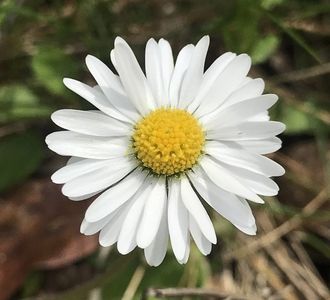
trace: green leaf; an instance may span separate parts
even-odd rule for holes
[[[51,108],[45,105],[41,104],[38,98],[30,89],[25,86],[17,84],[18,85],[13,85],[5,86],[0,89],[0,123],[18,120],[26,118],[33,118],[48,117],[52,110]]]
[[[29,274],[27,278],[26,278],[21,290],[20,294],[20,298],[24,298],[34,296],[42,286],[42,275],[40,271],[38,273],[37,271],[30,274]]]
[[[271,9],[275,7],[276,6],[280,5],[286,1],[284,0],[262,0],[261,2],[261,6],[266,9]]]
[[[0,192],[24,180],[38,168],[42,160],[44,153],[44,145],[40,136],[32,131],[29,131],[22,134],[9,136],[1,139],[0,142]]]
[[[266,37],[257,41],[251,52],[251,55],[252,59],[255,64],[261,63],[265,61],[277,50],[279,43],[279,39],[276,35],[270,35]]]
[[[310,117],[304,113],[290,106],[282,105],[281,110],[280,121],[284,123],[286,125],[286,129],[285,133],[290,134],[302,133],[311,131],[312,129],[310,119]]]
[[[23,106],[35,105],[39,102],[38,101],[37,97],[33,94],[31,90],[29,90],[26,86],[17,84],[15,85],[11,85],[5,86],[0,89],[0,102],[1,106],[10,104]]]
[[[231,7],[226,11],[227,14],[219,25],[220,30],[226,46],[229,49],[238,53],[250,52],[252,46],[254,45],[255,41],[259,39],[259,30],[258,26],[262,15],[258,9],[256,9],[255,0],[238,0],[230,2]]]
[[[33,57],[32,62],[32,68],[38,81],[52,93],[59,95],[63,95],[67,91],[62,81],[63,77],[69,77],[73,75],[77,72],[78,68],[76,64],[71,60],[70,56],[66,55],[63,50],[55,47],[46,46],[42,46],[38,48],[38,53]]]

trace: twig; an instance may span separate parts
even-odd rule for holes
[[[162,289],[152,288],[148,288],[144,294],[142,300],[146,300],[150,297],[163,298],[177,298],[182,299],[182,297],[198,297],[202,299],[207,299],[226,300],[224,299],[231,300],[245,300],[250,299],[244,296],[231,295],[223,293],[208,289],[196,288],[166,288]]]
[[[286,168],[286,178],[303,188],[309,191],[314,193],[318,193],[320,191],[321,187],[318,183],[313,180],[314,179],[305,166],[300,162],[282,153],[278,152],[274,154],[273,155],[273,156],[277,162],[284,165]],[[296,174],[300,174],[297,177]]]
[[[289,237],[290,241],[290,246],[280,239],[275,245],[266,245],[265,250],[277,265],[288,278],[291,282],[307,300],[329,299],[329,291],[326,285],[318,274],[313,264],[308,255],[305,251],[303,246],[297,241],[291,240],[292,233]],[[267,214],[263,214],[261,217],[261,226],[266,233],[274,229],[274,224]],[[297,232],[293,234],[297,237]],[[311,210],[314,207],[310,207]]]
[[[292,82],[297,81],[304,80],[315,77],[330,73],[330,63],[324,63],[326,64],[319,65],[309,68],[294,71],[283,74],[277,75],[269,79],[274,83]]]
[[[291,242],[291,246],[295,253],[299,259],[299,265],[296,267],[301,276],[305,277],[308,282],[314,287],[316,292],[322,297],[326,298],[330,294],[320,275],[301,243],[300,239],[297,234],[290,238]]]
[[[265,254],[263,252],[258,255],[252,256],[248,261],[249,265],[258,273],[263,275],[266,279],[270,286],[276,291],[281,291],[282,295],[281,299],[283,298],[289,300],[297,300],[299,299],[292,289],[292,286],[286,286],[286,284],[282,275],[276,267],[274,267],[273,263],[267,259]]]
[[[265,234],[260,238],[251,242],[238,249],[225,254],[224,256],[224,260],[229,260],[233,258],[241,258],[251,253],[256,251],[261,248],[265,247],[279,239],[291,231],[300,226],[304,222],[300,215],[296,215],[285,222],[270,232]],[[303,215],[311,215],[316,210],[324,204],[328,199],[326,187],[314,198],[306,205],[302,211]]]
[[[313,285],[305,276],[300,273],[301,269],[300,262],[298,262],[296,257],[283,241],[279,240],[276,244],[268,245],[265,248],[266,253],[272,258],[272,260],[288,279],[293,286],[308,300],[315,300],[319,299],[316,291]],[[274,227],[272,220],[265,213],[260,219],[262,222],[259,224],[262,226],[263,230],[267,232],[271,231]]]
[[[300,30],[306,32],[327,36],[330,35],[330,30],[328,24],[324,24],[315,22],[316,21],[296,20],[289,20],[285,22],[285,26],[286,26],[293,29]]]

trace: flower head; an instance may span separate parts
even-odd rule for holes
[[[191,237],[204,255],[210,254],[212,244],[216,244],[216,234],[205,207],[210,206],[240,230],[253,236],[256,232],[255,220],[247,201],[263,203],[259,195],[271,196],[277,194],[279,188],[269,177],[284,175],[284,168],[263,155],[278,150],[282,143],[276,136],[286,128],[282,123],[269,121],[268,110],[277,100],[277,96],[270,94],[263,95],[264,83],[262,79],[253,79],[247,76],[251,63],[250,57],[245,54],[238,55],[228,52],[222,55],[204,72],[204,63],[209,44],[209,37],[205,36],[195,45],[187,45],[179,53],[175,63],[169,43],[163,39],[158,42],[151,38],[146,45],[145,62],[146,76],[142,71],[131,49],[123,39],[116,38],[114,48],[111,52],[111,61],[119,75],[115,75],[104,63],[90,55],[86,57],[86,65],[98,84],[93,87],[72,79],[63,79],[66,86],[95,106],[98,110],[85,111],[66,109],[54,112],[51,119],[64,130],[47,135],[46,141],[50,149],[61,155],[71,156],[66,165],[53,174],[52,179],[55,183],[63,184],[63,194],[76,202],[98,195],[87,210],[80,231],[87,235],[98,233],[100,245],[107,246],[117,243],[118,251],[123,254],[129,253],[137,246],[144,249],[146,260],[151,265],[158,266],[165,257],[169,239],[175,255],[180,264],[188,261]]]

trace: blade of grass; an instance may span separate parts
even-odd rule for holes
[[[283,24],[282,20],[273,14],[265,10],[264,9],[264,14],[280,28],[289,36],[303,49],[319,63],[322,63],[322,61],[318,55],[304,40],[300,35],[293,30],[287,27]]]

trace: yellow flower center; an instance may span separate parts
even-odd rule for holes
[[[133,146],[136,156],[141,162],[144,167],[151,169],[154,173],[162,175],[171,175],[179,173],[191,168],[197,161],[202,152],[205,139],[204,133],[201,126],[198,122],[196,118],[186,111],[181,109],[161,108],[150,113],[142,119],[136,124],[133,136]]]

